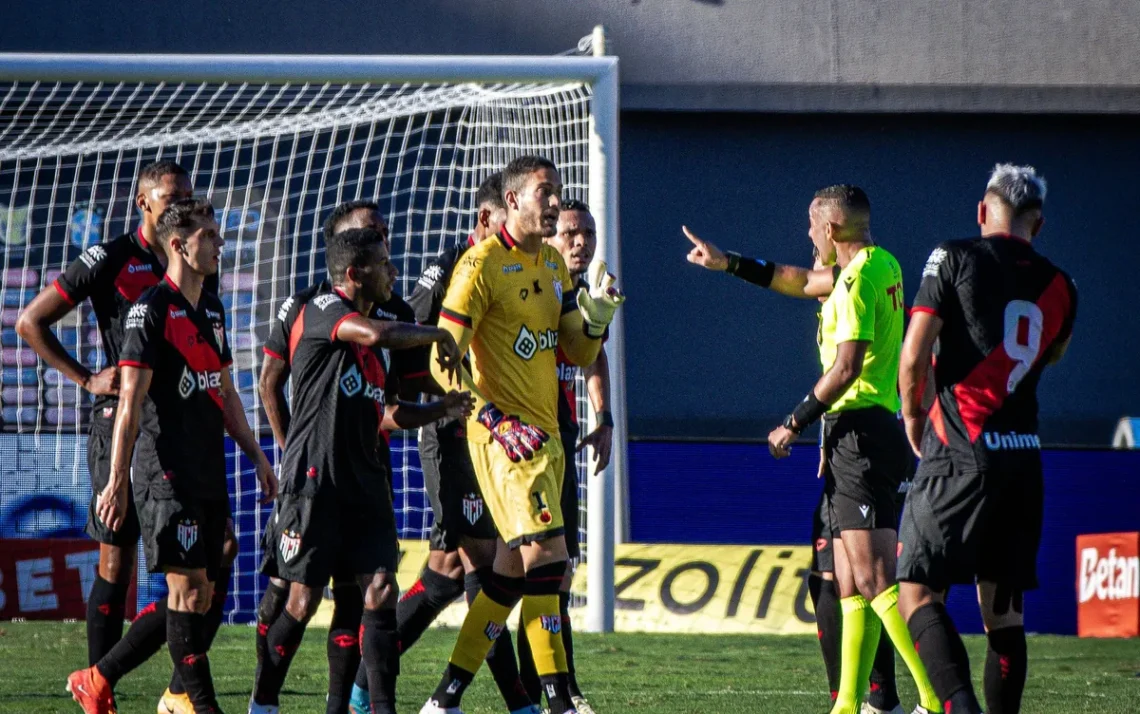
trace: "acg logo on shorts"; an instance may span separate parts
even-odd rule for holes
[[[524,360],[530,361],[539,351],[552,350],[558,346],[558,333],[549,329],[541,331],[536,335],[525,324],[522,325],[514,343],[514,352]]]

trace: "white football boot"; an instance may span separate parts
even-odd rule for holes
[[[438,705],[438,703],[434,700],[429,699],[423,706],[418,714],[464,714],[460,708],[456,707],[445,708]]]
[[[901,704],[897,705],[893,710],[885,710],[874,707],[867,702],[864,702],[861,707],[860,714],[906,714],[905,710],[902,708]],[[926,714],[926,710],[922,709],[919,707],[914,714]]]

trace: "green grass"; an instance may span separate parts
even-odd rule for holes
[[[827,711],[827,696],[817,642],[812,637],[708,636],[628,634],[599,636],[582,634],[575,637],[579,676],[589,698],[601,714],[636,711],[660,714],[702,714],[711,712],[806,713]],[[1040,636],[1029,639],[1031,670],[1023,710],[1027,714],[1068,714],[1079,712],[1134,714],[1140,711],[1140,643]],[[32,714],[80,711],[63,689],[67,673],[86,664],[83,624],[39,623],[4,623],[0,625],[0,713]],[[244,714],[254,667],[252,627],[224,627],[210,653],[214,677],[223,707],[230,714]],[[323,713],[327,675],[323,629],[311,630],[295,661],[282,696],[283,713]],[[402,712],[416,712],[435,685],[454,639],[454,631],[433,630],[405,657],[399,690]],[[150,714],[169,677],[170,662],[165,650],[120,683],[117,696],[122,714]],[[464,701],[468,714],[501,714],[504,710],[489,677],[480,675]],[[980,677],[985,643],[979,636],[967,638],[976,679]],[[913,688],[901,670],[899,678],[904,704],[915,702]]]

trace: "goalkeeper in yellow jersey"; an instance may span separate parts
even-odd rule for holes
[[[574,712],[569,692],[558,595],[568,559],[560,500],[566,455],[558,435],[557,347],[579,366],[590,365],[598,355],[603,335],[623,297],[600,261],[590,267],[588,287],[576,291],[562,256],[542,240],[554,236],[561,203],[561,179],[555,165],[545,158],[526,156],[513,160],[501,173],[508,218],[499,234],[471,247],[458,262],[441,310],[439,326],[451,331],[461,351],[470,351],[471,373],[461,372],[459,378],[476,398],[476,409],[467,423],[468,445],[476,475],[500,537],[493,573],[470,607],[442,680],[420,714],[458,714],[461,697],[514,607],[522,599],[522,621],[552,714]],[[455,383],[433,358],[432,373],[445,389]]]

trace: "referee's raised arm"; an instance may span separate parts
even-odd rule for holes
[[[829,296],[834,287],[837,271],[832,268],[812,269],[776,263],[769,261],[747,257],[735,252],[720,250],[716,245],[697,236],[686,226],[682,226],[682,230],[693,246],[687,256],[689,262],[714,271],[724,271],[745,281],[787,296],[802,299],[812,299]]]

